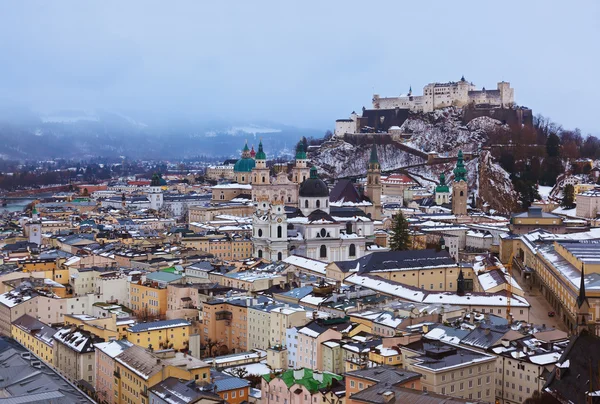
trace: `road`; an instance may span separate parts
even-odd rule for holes
[[[522,281],[519,276],[515,276],[515,279],[525,292],[525,297],[531,305],[529,316],[529,322],[538,325],[544,324],[548,327],[553,327],[560,330],[568,332],[567,328],[560,320],[558,316],[552,317],[548,317],[548,312],[554,310],[539,290],[534,287],[533,290],[529,290],[529,286]]]

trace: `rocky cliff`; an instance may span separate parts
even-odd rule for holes
[[[426,114],[412,114],[401,127],[402,136],[381,135],[381,142],[374,136],[381,165],[384,172],[402,168],[424,186],[433,188],[441,172],[445,172],[448,179],[452,179],[452,171],[455,163],[428,165],[423,153],[436,152],[441,156],[456,156],[459,150],[476,153],[476,157],[466,163],[470,191],[477,196],[479,207],[485,206],[502,213],[507,213],[514,209],[517,202],[515,193],[507,172],[498,165],[487,151],[478,152],[479,146],[486,142],[488,131],[502,125],[499,121],[486,117],[476,118],[464,126],[461,119],[461,110],[457,108],[450,108]],[[310,159],[323,173],[331,178],[365,175],[371,144],[350,144],[342,138],[334,138],[310,154]]]

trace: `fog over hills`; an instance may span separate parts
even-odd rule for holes
[[[24,159],[113,157],[123,156],[140,159],[169,159],[190,158],[198,156],[225,157],[236,157],[246,141],[256,147],[261,138],[270,157],[292,152],[300,137],[322,137],[325,130],[300,128],[279,123],[261,121],[251,122],[214,119],[210,120],[182,115],[168,118],[146,113],[98,110],[91,111],[75,110],[64,110],[38,113],[25,109],[13,108],[0,111],[0,141],[3,146],[0,150],[0,157],[8,159]]]

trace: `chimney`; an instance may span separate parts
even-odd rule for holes
[[[383,393],[383,398],[385,403],[388,403],[394,400],[395,396],[395,393],[392,391],[388,390]]]

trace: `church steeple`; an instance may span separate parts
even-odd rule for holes
[[[259,142],[258,151],[255,156],[255,159],[258,160],[266,160],[266,155],[263,149],[263,147],[262,140]]]
[[[306,152],[304,149],[304,145],[302,141],[300,141],[297,146],[296,151],[296,160],[306,160],[307,158]]]
[[[375,144],[373,144],[371,150],[369,162],[368,167],[371,171],[372,169],[379,170],[380,168],[380,164],[378,158],[377,149]]]
[[[464,165],[463,158],[463,154],[462,150],[459,150],[457,158],[457,163],[455,168],[453,172],[454,172],[454,180],[455,182],[464,181],[466,182],[466,177],[467,171]]]
[[[464,274],[461,267],[458,275],[457,282],[457,293],[460,297],[461,296],[465,294],[464,275]]]
[[[576,318],[577,320],[575,325],[577,334],[587,331],[588,332],[595,333],[595,330],[593,329],[593,325],[590,320],[590,307],[589,302],[586,296],[585,287],[585,278],[584,263],[582,263],[581,273],[579,294],[576,302],[577,306],[576,311]]]

